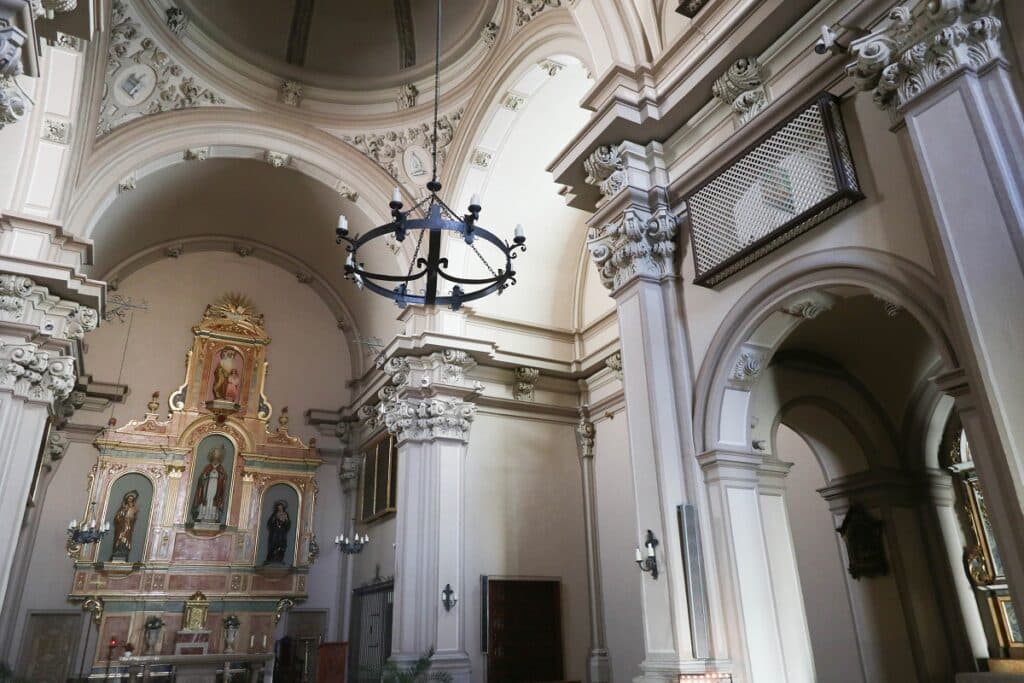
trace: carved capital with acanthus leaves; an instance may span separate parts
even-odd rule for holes
[[[649,212],[640,207],[633,206],[625,210],[616,221],[591,230],[587,246],[604,286],[614,292],[630,281],[638,277],[649,277],[657,279],[672,277],[676,274],[675,257],[677,229],[677,220],[666,207],[659,207],[653,212]]]
[[[482,385],[467,378],[467,372],[477,364],[464,350],[447,349],[422,356],[400,356],[390,358],[381,365],[389,381],[377,392],[380,400],[377,411],[386,428],[400,440],[431,440],[437,438],[456,439],[467,443],[471,424],[475,414],[475,405],[466,399],[482,389]]]
[[[55,354],[41,349],[35,344],[7,344],[0,341],[0,388],[9,390],[19,397],[27,400],[49,403],[68,397],[74,387],[76,379],[74,358]]]
[[[872,91],[875,103],[896,119],[901,117],[906,107],[920,95],[959,71],[977,71],[1004,59],[1001,38],[1002,22],[993,14],[997,0],[930,0],[915,10],[902,6],[895,7],[889,14],[887,24],[850,44],[849,53],[854,60],[845,69],[856,87],[863,91]]]
[[[584,416],[581,416],[580,420],[577,426],[576,431],[579,458],[584,459],[593,459],[595,451],[595,442],[596,430],[594,424]]]

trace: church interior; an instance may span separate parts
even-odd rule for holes
[[[986,0],[0,0],[0,681],[607,683],[989,683],[1024,681],[1024,443],[1024,1]]]

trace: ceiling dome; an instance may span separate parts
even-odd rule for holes
[[[216,42],[246,61],[277,75],[320,87],[350,89],[382,89],[412,82],[428,76],[432,71],[435,46],[435,0],[217,0],[184,0],[193,22]],[[480,40],[480,31],[493,15],[498,0],[443,0],[442,67],[454,62]]]

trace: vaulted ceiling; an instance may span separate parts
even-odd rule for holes
[[[195,23],[212,38],[242,59],[278,75],[325,87],[343,87],[372,81],[374,87],[394,86],[424,77],[432,68],[435,46],[435,0],[216,0],[187,0],[183,3]],[[492,17],[498,0],[445,0],[443,4],[442,61],[446,64],[456,60],[480,39],[480,30]]]

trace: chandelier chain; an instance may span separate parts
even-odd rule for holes
[[[440,51],[442,16],[442,0],[437,0],[435,43],[435,72],[434,84],[435,88],[434,97],[433,127],[432,144],[432,181],[437,182],[437,151],[440,86]]]
[[[424,235],[426,231],[421,230],[419,233],[415,250],[410,260],[409,266],[407,274],[407,278],[411,278],[412,273],[418,254],[419,254]]]
[[[490,272],[491,276],[497,278],[497,274],[495,271],[487,261],[480,253],[477,248],[475,244],[469,244],[472,250],[478,257],[485,266]]]

